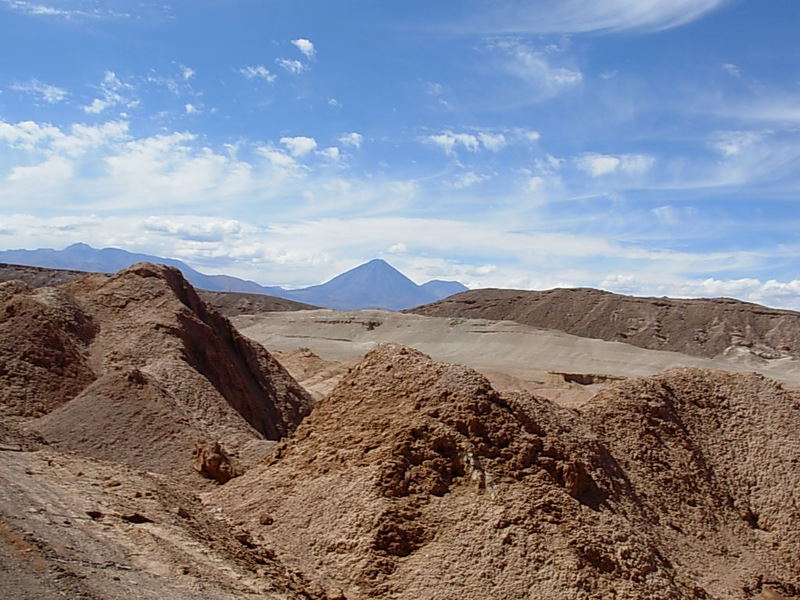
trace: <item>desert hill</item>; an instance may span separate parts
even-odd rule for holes
[[[597,396],[579,413],[527,394],[499,395],[480,374],[463,367],[435,363],[416,350],[384,344],[371,351],[266,462],[212,493],[211,502],[243,525],[258,542],[274,548],[281,562],[311,576],[329,595],[356,600],[368,598],[536,598],[617,599],[753,598],[769,588],[787,598],[800,594],[800,509],[795,495],[800,483],[796,452],[800,445],[800,401],[777,385],[759,376],[686,369],[619,383]]]
[[[416,314],[444,317],[478,318],[515,321],[526,325],[560,330],[577,336],[623,342],[644,348],[680,352],[696,356],[715,357],[729,350],[747,352],[763,358],[800,357],[800,313],[770,308],[727,298],[700,299],[645,298],[620,295],[593,289],[578,288],[535,291],[488,289],[467,291],[433,303],[407,310]]]
[[[197,289],[196,292],[205,303],[226,316],[274,311],[310,310],[318,307],[287,299],[260,293],[251,293]],[[49,286],[57,286],[69,283],[87,275],[87,271],[80,271],[11,264],[0,263],[0,282],[15,280],[24,282],[35,288]]]
[[[36,288],[17,280],[0,284],[0,588],[9,598],[86,598],[331,600],[402,599],[573,598],[580,600],[787,599],[800,597],[800,395],[761,375],[682,367],[639,378],[592,377],[579,402],[556,403],[537,393],[497,391],[488,378],[467,367],[434,361],[418,350],[358,336],[384,331],[408,341],[424,332],[441,353],[456,357],[466,335],[480,339],[482,352],[501,362],[515,352],[536,363],[545,354],[522,352],[539,333],[550,336],[550,354],[573,363],[592,356],[608,367],[646,356],[636,368],[649,369],[666,353],[554,333],[507,322],[434,318],[387,312],[304,311],[239,317],[236,321],[275,330],[278,322],[296,349],[278,354],[320,399],[316,403],[266,350],[205,304],[176,269],[141,263],[113,275],[91,274],[57,287]],[[302,347],[321,326],[330,348],[355,342],[371,350],[362,358],[327,360]],[[689,356],[699,365],[728,363]],[[587,346],[584,355],[574,354],[575,339]],[[221,483],[215,485],[197,475],[197,468]],[[506,349],[498,337],[516,340]]]
[[[36,418],[26,424],[55,446],[97,458],[116,460],[154,471],[192,476],[192,455],[197,439],[218,442],[248,463],[267,451],[269,442],[287,435],[311,409],[312,399],[263,348],[240,335],[225,317],[208,308],[176,269],[142,263],[112,276],[90,275],[57,288],[33,288],[19,282],[0,283],[0,408],[7,418]]]

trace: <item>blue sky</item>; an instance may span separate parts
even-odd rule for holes
[[[434,278],[457,279],[470,286],[542,289],[558,286],[589,286],[638,295],[729,296],[800,310],[800,3],[792,0],[490,0],[408,2],[277,0],[180,1],[0,0],[0,194],[0,249],[65,246],[78,241],[179,258],[207,273],[225,272],[269,284],[299,286],[317,283],[373,257],[383,257],[419,282]]]

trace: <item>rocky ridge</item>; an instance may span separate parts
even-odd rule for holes
[[[493,320],[509,320],[536,327],[560,330],[577,336],[622,342],[649,349],[674,351],[710,358],[726,352],[745,352],[767,359],[790,357],[800,358],[800,312],[775,309],[727,298],[699,299],[645,298],[620,295],[588,288],[535,291],[487,289],[467,291],[436,302],[404,311],[429,316],[459,318],[483,318]]]
[[[176,269],[141,263],[112,276],[93,274],[57,288],[34,289],[17,281],[0,284],[0,404],[7,418],[29,419],[26,426],[42,434],[51,444],[97,458],[123,461],[146,470],[192,475],[192,454],[197,438],[217,441],[249,463],[268,450],[270,442],[288,434],[311,409],[312,399],[263,348],[240,335],[227,319],[207,307]]]
[[[800,512],[796,494],[800,481],[796,450],[800,447],[800,401],[776,384],[759,376],[683,369],[617,383],[575,412],[526,393],[498,394],[483,377],[467,368],[436,363],[414,349],[384,344],[369,353],[267,461],[215,492],[211,501],[276,552],[287,565],[309,574],[330,595],[349,598],[582,598],[752,598],[767,589],[786,598],[800,595]]]

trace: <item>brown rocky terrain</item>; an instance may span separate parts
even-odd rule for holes
[[[34,288],[18,282],[0,283],[0,405],[6,418],[29,418],[26,427],[36,431],[55,446],[97,458],[124,462],[148,470],[193,476],[192,456],[197,438],[222,443],[223,447],[250,463],[268,450],[269,442],[287,435],[311,409],[312,399],[262,347],[241,336],[225,318],[206,306],[176,269],[142,263],[112,276],[94,274],[56,288]]]
[[[317,307],[299,302],[267,295],[258,294],[201,290],[196,290],[201,299],[207,304],[222,314],[229,317],[242,314],[249,314],[274,311],[291,311],[312,309]],[[0,263],[0,283],[7,281],[21,281],[35,288],[57,286],[69,283],[87,275],[87,272]]]
[[[558,367],[542,370],[540,383],[497,370],[486,377],[467,367],[439,362],[400,344],[378,344],[361,359],[328,360],[306,347],[277,353],[287,368],[202,301],[176,270],[141,263],[112,276],[89,275],[57,287],[35,288],[19,281],[0,284],[0,597],[11,600],[60,598],[125,599],[132,598],[321,600],[495,598],[779,600],[800,597],[800,395],[759,374],[675,367],[655,375],[625,378],[576,363],[571,340]],[[493,322],[469,322],[469,331],[459,332],[457,321],[375,312],[356,316],[322,312],[284,324],[287,341],[311,340],[314,326],[331,335],[323,343],[374,346],[372,335],[383,330],[406,340],[420,335],[408,319],[422,322],[429,337],[450,340],[439,351],[473,336],[497,359],[538,339],[536,332],[503,329]],[[590,355],[624,349],[617,362],[653,352],[591,339]],[[316,404],[290,373],[320,399]]]
[[[617,383],[592,399],[579,413],[527,393],[499,395],[482,376],[467,368],[436,363],[414,349],[384,344],[369,353],[267,461],[213,493],[210,500],[292,568],[309,574],[329,595],[350,598],[650,598],[754,598],[766,590],[784,597],[800,596],[800,463],[800,400],[763,376],[682,369]]]
[[[209,305],[222,314],[229,317],[244,314],[255,314],[264,312],[310,310],[318,307],[299,302],[267,295],[247,293],[212,291],[206,290],[197,290],[200,297]]]
[[[620,295],[593,289],[580,288],[533,291],[495,289],[472,290],[454,295],[440,301],[404,311],[427,316],[508,320],[532,326],[560,330],[577,336],[623,342],[643,348],[680,352],[703,357],[715,357],[730,349],[741,349],[763,358],[800,357],[800,313],[770,308],[726,298],[699,299],[645,298]]]
[[[57,286],[74,281],[86,275],[86,272],[62,269],[55,269],[22,265],[4,263],[0,263],[0,282],[11,281],[21,281],[26,283],[33,287]]]

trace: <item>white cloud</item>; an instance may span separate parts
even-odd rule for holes
[[[188,114],[198,114],[201,112],[197,107],[190,103],[186,103],[184,108],[187,115]]]
[[[535,142],[540,141],[541,135],[538,131],[521,128],[514,129],[515,134],[522,139],[529,142]]]
[[[507,143],[506,137],[502,134],[484,133],[479,133],[478,138],[483,146],[488,150],[496,152],[506,147]]]
[[[132,16],[127,13],[121,13],[111,10],[97,8],[90,10],[84,10],[76,8],[69,8],[57,7],[50,5],[36,3],[25,0],[0,0],[11,9],[21,13],[33,16],[52,17],[58,17],[66,19],[78,19],[82,18],[95,19],[120,18],[128,18]]]
[[[339,147],[329,147],[318,151],[318,154],[331,161],[338,161],[341,157]]]
[[[302,38],[299,38],[291,41],[291,43],[304,55],[309,59],[313,59],[316,54],[316,50],[314,44],[310,40]]]
[[[741,154],[746,149],[762,141],[766,135],[762,132],[750,131],[725,131],[717,133],[711,143],[711,145],[714,149],[725,157],[730,157]]]
[[[648,31],[659,31],[680,26],[700,18],[733,0],[594,0],[590,2],[584,0],[510,0],[495,10],[484,11],[468,18],[467,27],[476,31],[502,33],[577,33],[597,31],[606,32],[617,32],[629,30]]]
[[[329,98],[327,102],[328,105],[334,108],[342,108],[342,105],[337,99],[333,98]]]
[[[297,75],[302,73],[308,70],[308,66],[300,61],[292,59],[280,58],[276,59],[276,63],[287,71],[293,74]]]
[[[361,147],[364,139],[362,135],[356,132],[350,132],[346,133],[339,137],[339,142],[346,146],[349,146],[357,149]]]
[[[464,189],[488,180],[491,178],[488,175],[480,174],[470,171],[461,175],[450,183],[450,187],[457,189]]]
[[[113,71],[106,71],[102,82],[99,87],[102,96],[94,99],[89,105],[81,107],[87,113],[94,114],[98,114],[111,107],[118,106],[122,106],[128,108],[132,108],[138,105],[139,101],[129,97],[129,93],[134,89],[132,85],[122,81]]]
[[[721,66],[724,70],[733,76],[737,77],[741,77],[741,69],[736,64],[726,63]]]
[[[34,78],[25,83],[16,83],[11,85],[10,89],[17,91],[39,96],[48,103],[53,104],[63,101],[68,95],[67,91],[54,85],[46,84]]]
[[[626,174],[631,175],[641,174],[647,171],[653,166],[655,159],[650,156],[638,154],[608,155],[593,153],[586,153],[575,158],[575,163],[578,168],[593,177],[598,177],[620,171]]]
[[[268,83],[272,83],[276,80],[276,76],[269,71],[264,65],[255,65],[253,66],[248,66],[242,67],[239,71],[245,78],[250,79],[258,78],[267,81]]]
[[[221,242],[227,239],[238,238],[247,228],[243,223],[232,219],[220,219],[212,217],[181,217],[172,216],[168,217],[149,217],[143,220],[143,230],[155,232],[182,240],[202,242]]]
[[[560,171],[565,161],[564,159],[558,158],[546,153],[545,157],[534,159],[534,168],[535,172],[541,175],[552,175]]]
[[[317,148],[317,143],[313,138],[302,136],[295,137],[284,137],[280,139],[280,143],[287,147],[292,156],[299,157],[306,155]]]
[[[621,160],[615,156],[596,154],[585,154],[575,159],[577,167],[593,177],[596,177],[611,173],[617,170],[621,163]]]
[[[427,142],[435,145],[442,149],[445,153],[450,155],[454,154],[456,147],[460,146],[471,152],[475,152],[479,149],[481,144],[479,139],[476,135],[465,133],[455,133],[451,131],[446,131],[440,134],[427,136],[423,139]]]
[[[195,76],[195,71],[191,68],[185,65],[181,65],[181,75],[184,80],[187,81],[191,79]]]
[[[753,278],[731,279],[727,280],[710,278],[696,280],[678,278],[666,282],[642,279],[632,274],[617,274],[610,275],[600,282],[599,287],[614,292],[637,295],[646,295],[696,298],[730,297],[775,307],[796,310],[800,309],[800,279],[788,281],[769,280],[765,281]]]
[[[545,186],[545,179],[539,176],[535,176],[528,179],[526,183],[526,191],[533,193],[538,193],[542,191]]]
[[[399,242],[394,244],[387,249],[387,252],[393,254],[404,254],[408,252],[408,247],[405,243]]]
[[[502,60],[498,63],[498,68],[508,74],[526,83],[529,87],[526,93],[530,98],[540,100],[550,98],[570,89],[577,87],[583,80],[583,75],[579,69],[555,64],[555,56],[561,51],[558,47],[539,49],[515,39],[494,40],[489,44],[488,49],[498,51],[502,56]]]

